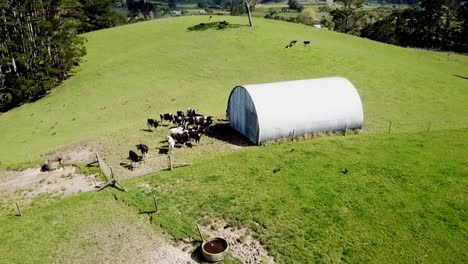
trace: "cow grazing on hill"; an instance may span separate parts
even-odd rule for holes
[[[151,118],[149,118],[148,117],[147,122],[148,129],[152,130],[152,128],[156,129],[158,127],[159,123],[160,122],[156,120]]]
[[[161,123],[163,120],[171,122],[173,119],[174,118],[173,114],[169,113],[164,113],[166,114],[160,114]]]
[[[130,150],[129,153],[129,157],[132,162],[137,163],[141,161],[142,160],[142,156],[140,156],[136,153],[134,151]]]
[[[194,141],[195,140],[196,143],[199,143],[202,135],[201,133],[195,133],[191,135],[191,137]]]
[[[310,44],[312,42],[308,41],[304,41],[303,44],[304,42],[304,46],[306,46]]]
[[[196,114],[198,110],[196,109],[191,108],[187,108],[186,115],[190,117],[196,116],[198,114]]]
[[[143,144],[138,144],[136,145],[137,149],[138,150],[142,153],[143,157],[143,159],[147,160],[149,155],[149,147],[147,145]]]

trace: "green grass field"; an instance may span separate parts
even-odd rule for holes
[[[239,84],[245,84],[333,76],[342,76],[350,79],[359,91],[364,105],[366,127],[368,131],[377,130],[383,122],[387,127],[389,120],[411,124],[419,122],[454,122],[466,124],[468,114],[466,85],[468,80],[456,76],[468,76],[468,60],[466,56],[406,49],[301,25],[261,19],[255,19],[256,28],[242,27],[228,30],[186,31],[189,27],[208,20],[204,15],[146,22],[86,34],[88,54],[82,66],[76,70],[76,74],[48,96],[32,104],[22,106],[0,116],[0,160],[3,164],[27,161],[27,151],[36,159],[41,154],[65,144],[112,134],[123,129],[135,129],[144,128],[146,118],[160,113],[193,106],[203,112],[222,117],[225,113],[227,98],[232,88]],[[312,40],[312,45],[306,49],[300,46],[293,49],[283,49],[291,39]],[[246,25],[246,17],[224,17],[214,16],[214,20],[223,20]]]
[[[135,225],[137,212],[153,210],[152,193],[157,194],[160,211],[153,215],[153,229],[164,229],[176,239],[190,235],[197,238],[194,222],[208,224],[210,219],[222,219],[235,226],[250,227],[279,263],[347,262],[352,263],[465,263],[468,259],[466,254],[468,226],[466,219],[468,215],[468,165],[467,161],[468,130],[442,131],[428,133],[360,135],[346,137],[334,136],[314,140],[257,147],[218,157],[184,168],[133,179],[124,183],[130,189],[128,194],[109,189],[100,193],[89,193],[48,202],[41,200],[25,209],[23,218],[14,217],[13,207],[0,207],[0,263],[48,263],[52,260],[63,259],[63,252],[57,249],[66,248],[70,240],[97,223],[105,224],[120,221],[130,226]],[[80,257],[87,258],[98,252],[102,237],[95,235],[75,246]],[[155,188],[154,192],[146,192],[140,188],[143,183]],[[279,174],[272,173],[275,167],[281,167]],[[148,232],[145,228],[139,227],[140,232]],[[116,233],[128,232],[116,228]],[[78,256],[69,256],[71,261]],[[341,172],[346,168],[347,174]]]
[[[32,200],[20,199],[24,216],[15,217],[14,201],[0,204],[0,263],[87,263],[144,262],[131,251],[134,244],[139,257],[155,242],[144,236],[165,238],[163,231],[176,240],[191,235],[196,237],[194,222],[206,224],[215,219],[226,221],[234,226],[250,228],[278,263],[467,263],[468,233],[468,106],[468,56],[402,48],[298,24],[254,18],[255,28],[247,28],[247,17],[212,16],[214,21],[228,21],[242,26],[222,30],[190,31],[186,28],[208,22],[208,16],[192,16],[151,21],[86,34],[88,55],[72,77],[45,98],[0,115],[0,166],[22,166],[30,154],[35,161],[41,154],[73,144],[100,143],[107,151],[102,154],[110,164],[117,165],[138,141],[151,142],[150,147],[157,147],[166,132],[164,128],[155,133],[144,132],[147,118],[189,107],[199,108],[200,112],[224,118],[229,92],[235,85],[332,76],[345,76],[358,88],[364,107],[365,126],[362,132],[346,136],[332,135],[315,139],[247,147],[234,150],[216,138],[205,138],[199,147],[175,149],[177,158],[195,165],[170,172],[160,172],[124,181],[129,193],[108,189],[98,193],[84,193],[68,197],[50,199],[44,196]],[[152,196],[141,185],[154,187],[161,208],[148,225],[147,216],[138,213],[152,208]],[[310,47],[283,48],[292,39],[313,41]],[[393,133],[386,133],[391,120]]]

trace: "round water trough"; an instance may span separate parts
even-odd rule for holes
[[[219,237],[216,237],[203,242],[202,247],[202,253],[204,258],[209,261],[213,261],[214,262],[223,260],[229,248],[228,242],[223,238]]]

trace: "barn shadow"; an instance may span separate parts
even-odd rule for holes
[[[455,74],[452,76],[458,77],[463,79],[468,80],[468,77],[466,77],[459,75]]]
[[[206,133],[206,136],[209,137],[234,145],[241,147],[251,146],[253,145],[249,140],[249,139],[237,131],[230,127],[229,123],[228,122],[224,122],[222,123],[217,123],[209,127],[209,129]]]

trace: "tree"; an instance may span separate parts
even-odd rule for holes
[[[163,14],[168,10],[158,9],[157,5],[147,0],[128,0],[127,6],[128,12],[128,17],[133,20],[136,19],[142,18],[144,19],[148,19],[163,15]]]
[[[465,52],[468,52],[468,3],[464,3],[459,9],[458,15],[457,17],[460,23],[460,31],[458,40],[460,44],[459,45],[461,46],[461,50]]]
[[[334,10],[330,12],[333,18],[335,25],[335,31],[339,31],[345,33],[356,32],[355,27],[357,23],[361,18],[362,13],[357,11],[363,6],[363,0],[339,0],[343,5],[343,7]]]
[[[74,10],[68,9],[64,0],[0,0],[0,111],[5,111],[20,104],[36,100],[43,96],[51,89],[68,77],[72,68],[78,65],[85,52],[82,38],[77,36],[76,26],[80,23],[73,18]]]
[[[423,21],[425,29],[424,40],[431,45],[431,48],[446,48],[449,41],[452,38],[451,34],[455,25],[455,21],[458,10],[459,5],[458,1],[454,0],[423,0],[421,4],[423,11]]]
[[[173,10],[177,8],[176,4],[177,6],[176,0],[168,0],[168,5],[169,9]]]
[[[199,0],[197,4],[197,7],[203,9],[201,8],[206,8],[207,4],[205,0]]]
[[[301,4],[296,0],[289,0],[288,3],[288,7],[291,9],[295,10],[299,12],[302,12],[304,10],[304,6]]]
[[[251,8],[254,8],[256,4],[256,0],[243,0],[244,2],[245,8],[246,8],[250,27],[254,27],[251,14]]]
[[[230,14],[233,15],[240,15],[246,13],[247,13],[248,18],[250,27],[254,27],[251,14],[251,10],[253,10],[254,9],[256,4],[256,0],[231,0],[230,10]]]

